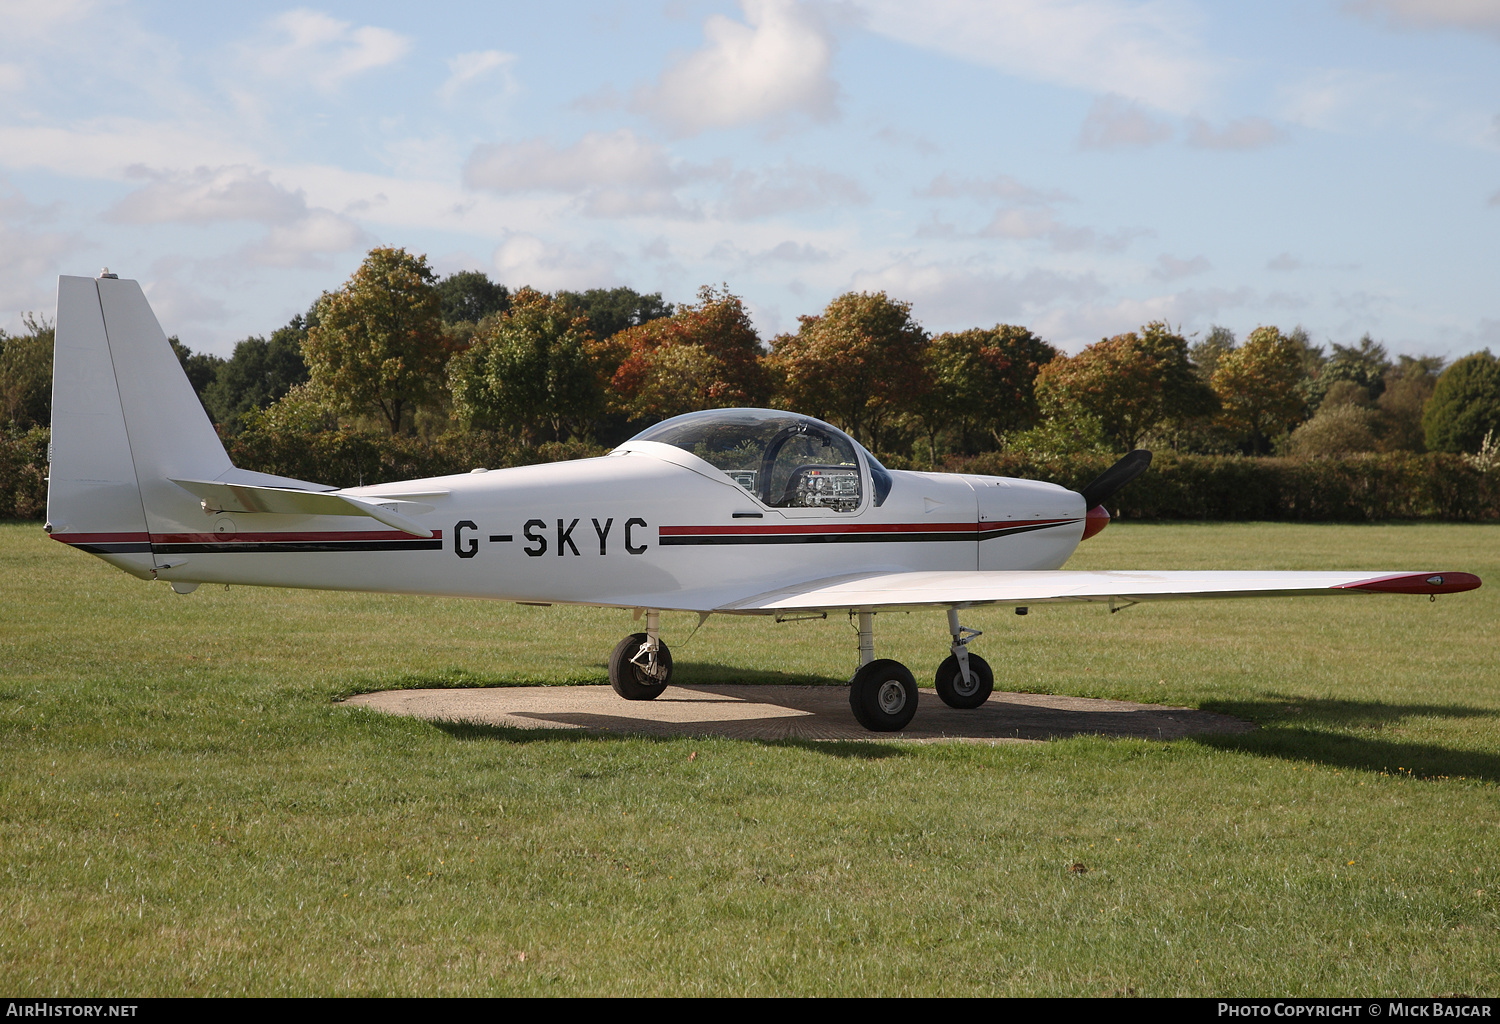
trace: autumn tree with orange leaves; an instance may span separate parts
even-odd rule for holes
[[[621,331],[595,346],[595,357],[609,383],[612,405],[631,419],[656,421],[703,408],[767,405],[771,395],[771,376],[762,360],[763,348],[740,298],[707,286],[699,289],[697,304],[682,304],[673,315],[654,319]]]
[[[1100,340],[1073,357],[1059,356],[1040,370],[1036,386],[1037,398],[1045,415],[1067,418],[1082,416],[1094,419],[1121,450],[1134,449],[1151,430],[1168,422],[1188,420],[1213,413],[1218,405],[1214,392],[1195,374],[1189,358],[1186,339],[1170,330],[1166,323],[1158,321],[1131,332]]]
[[[833,422],[873,450],[880,451],[899,433],[902,416],[930,387],[924,355],[928,340],[925,330],[910,316],[910,303],[890,299],[885,293],[849,293],[834,299],[819,316],[802,316],[798,333],[779,336],[772,341],[771,369],[782,379],[777,399],[779,405]]]

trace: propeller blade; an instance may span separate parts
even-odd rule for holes
[[[1142,449],[1138,449],[1129,453],[1098,477],[1087,485],[1079,492],[1084,497],[1086,509],[1092,509],[1101,504],[1142,473],[1149,467],[1152,459],[1152,452]]]

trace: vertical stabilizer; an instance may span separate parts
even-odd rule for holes
[[[152,552],[152,537],[202,531],[204,516],[196,498],[170,482],[172,477],[214,480],[232,469],[231,462],[136,281],[63,277],[59,281],[55,347],[48,508],[49,529],[54,538],[85,549],[138,576],[151,577],[158,566]]]
[[[150,533],[157,536],[193,533],[205,530],[205,517],[197,499],[171,482],[172,478],[215,480],[233,468],[226,451],[136,281],[101,278],[96,283],[132,460]]]
[[[136,575],[149,575],[152,565],[150,542],[95,279],[62,276],[59,281],[55,342],[48,500],[48,530],[56,538],[86,549]]]

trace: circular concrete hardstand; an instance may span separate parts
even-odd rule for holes
[[[1168,740],[1196,734],[1247,732],[1255,726],[1237,718],[1191,709],[1117,701],[1017,693],[994,693],[983,706],[970,710],[949,709],[933,691],[921,691],[918,711],[910,726],[898,733],[870,733],[853,719],[846,688],[834,686],[694,685],[670,687],[653,701],[625,701],[608,686],[517,687],[393,690],[357,695],[343,703],[439,721],[457,721],[521,728],[543,728],[657,736],[715,736],[755,740],[861,740],[1033,742],[1082,734]]]

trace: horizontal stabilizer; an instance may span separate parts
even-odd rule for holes
[[[221,482],[173,479],[174,483],[200,498],[206,511],[271,514],[346,516],[365,516],[417,537],[430,539],[434,533],[397,511],[402,505],[409,506],[411,511],[427,511],[431,506],[417,506],[410,502],[375,499],[380,502],[334,493]]]

